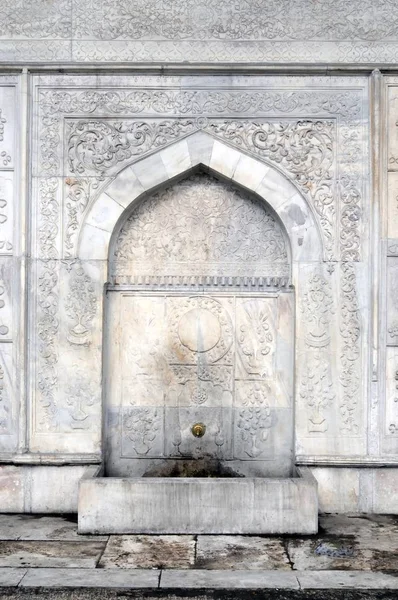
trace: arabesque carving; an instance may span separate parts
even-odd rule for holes
[[[355,269],[354,265],[350,263],[342,263],[340,311],[340,332],[343,343],[340,359],[341,368],[340,373],[340,380],[343,390],[343,395],[340,404],[340,411],[341,419],[340,428],[343,433],[359,434],[358,413],[361,395],[360,358],[361,326],[359,308],[356,288],[357,284]]]
[[[158,115],[184,115],[185,120],[178,124],[179,118],[164,124],[167,135],[153,136],[155,124],[148,121],[111,124],[102,120],[80,121],[82,140],[77,133],[71,146],[73,168],[82,169],[84,165],[76,153],[76,143],[79,150],[77,154],[87,160],[91,168],[103,171],[105,163],[117,164],[124,156],[149,146],[148,140],[152,140],[159,147],[180,136],[185,125],[192,132],[198,129],[214,130],[212,123],[204,118],[224,114],[244,114],[267,115],[271,114],[339,116],[344,160],[339,162],[341,199],[344,206],[341,216],[340,244],[343,261],[360,259],[359,230],[361,214],[361,193],[358,184],[362,167],[360,159],[362,149],[358,147],[358,131],[361,106],[361,94],[353,90],[299,90],[291,91],[269,90],[173,90],[165,88],[161,90],[136,89],[132,90],[90,90],[79,92],[60,90],[40,90],[40,103],[42,114],[41,151],[42,169],[49,175],[59,173],[59,147],[61,139],[61,124],[63,115],[82,113],[92,115],[99,113],[120,116],[146,112]],[[268,159],[279,161],[314,204],[322,226],[329,260],[334,260],[336,233],[334,221],[338,212],[334,203],[333,176],[329,166],[332,156],[329,138],[332,124],[323,123],[324,132],[319,131],[321,123],[318,119],[311,121],[307,119],[298,125],[270,124],[271,128],[282,129],[274,148],[269,137]],[[140,128],[137,144],[129,142],[125,130]],[[263,130],[255,139],[260,141],[259,148],[252,146],[249,151],[260,153],[266,137]],[[293,162],[283,158],[284,152],[281,143],[288,146],[294,155]],[[311,167],[312,161],[319,166],[319,173]],[[202,115],[196,121],[187,119],[191,116]],[[299,169],[303,169],[304,180],[300,178]],[[249,131],[257,125],[248,124]],[[72,131],[77,122],[71,122]],[[235,144],[241,144],[237,135]],[[111,135],[112,126],[116,134]],[[286,126],[287,135],[282,134]],[[302,165],[295,164],[299,159]]]
[[[243,443],[244,453],[251,458],[259,458],[265,451],[270,429],[275,423],[272,417],[271,410],[268,399],[270,391],[269,386],[255,382],[249,386],[249,390],[243,401],[244,407],[238,411],[237,420],[237,428]]]
[[[141,155],[151,149],[163,146],[197,129],[195,120],[172,120],[148,122],[144,121],[113,121],[99,120],[71,122],[67,131],[68,149],[68,164],[71,174],[100,173],[103,177],[111,168],[119,163],[123,163]]]
[[[334,152],[336,133],[336,123],[332,121],[310,120],[304,120],[295,122],[267,122],[227,121],[210,123],[206,129],[213,134],[281,166],[292,178],[317,211],[323,231],[328,259],[332,260],[335,254],[336,208],[334,190],[336,184],[335,175]]]
[[[54,428],[57,423],[57,414],[55,397],[58,383],[58,374],[57,369],[58,357],[57,336],[59,328],[58,308],[59,296],[59,280],[57,264],[58,252],[55,244],[58,233],[58,217],[59,205],[57,197],[58,185],[58,178],[43,178],[40,183],[40,207],[41,221],[38,232],[38,242],[41,259],[38,264],[37,283],[38,288],[37,299],[37,333],[39,342],[37,359],[38,367],[38,393],[41,410],[37,427],[45,430]],[[39,405],[35,409],[39,411]]]
[[[112,274],[124,274],[149,276],[159,273],[167,276],[200,274],[205,277],[219,274],[223,276],[288,276],[290,271],[288,254],[284,235],[279,224],[267,209],[257,200],[243,198],[241,193],[230,184],[225,184],[205,174],[196,174],[156,194],[145,201],[132,214],[121,229],[117,242],[114,258],[116,267]],[[150,245],[153,249],[153,260],[148,260],[147,249]]]
[[[371,42],[395,39],[398,23],[394,13],[395,5],[392,1],[378,2],[356,0],[348,5],[341,0],[331,4],[327,0],[311,3],[288,0],[282,4],[276,1],[264,3],[257,0],[249,0],[235,4],[222,0],[216,5],[206,0],[175,0],[172,6],[155,0],[150,0],[140,5],[139,11],[133,0],[103,0],[99,6],[94,0],[75,3],[76,16],[75,38],[103,40],[167,40],[172,43],[196,40],[206,41],[268,41],[275,42],[282,41],[286,42],[321,41],[367,41]]]

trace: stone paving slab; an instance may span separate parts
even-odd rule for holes
[[[380,528],[379,524],[364,517],[349,517],[345,515],[324,515],[319,518],[319,529],[318,536],[331,535],[356,536],[364,532],[375,532]]]
[[[339,536],[338,538],[308,539],[301,539],[289,540],[287,543],[287,551],[291,561],[294,570],[329,570],[348,569],[355,570],[370,569],[370,553],[367,553],[358,548],[356,541],[348,537]]]
[[[99,567],[108,569],[115,568],[190,568],[194,565],[195,557],[195,537],[191,535],[130,535],[128,536],[111,536],[99,563]]]
[[[19,569],[0,569],[0,586],[19,589],[40,588],[47,589],[82,588],[118,590],[123,589],[161,589],[166,591],[171,589],[202,590],[263,589],[274,590],[398,590],[398,574],[373,573],[364,571],[301,571],[293,572],[260,570],[256,571],[240,570],[229,571],[223,570],[182,570],[132,569],[53,569],[49,568]]]
[[[372,515],[373,518],[365,517],[342,515],[325,515],[319,517],[319,536],[325,535],[362,536],[372,535],[383,530],[394,530],[398,531],[398,520],[388,516],[380,515]]]
[[[315,539],[295,539],[287,541],[287,550],[294,570],[342,570],[398,571],[398,538],[385,533],[362,538],[345,536],[325,537],[319,537]]]
[[[195,568],[214,569],[229,569],[252,570],[261,569],[270,570],[274,569],[283,570],[291,570],[291,566],[282,540],[277,538],[269,538],[252,536],[224,535],[210,535],[206,536],[198,536],[196,552]]]
[[[21,581],[27,572],[27,569],[17,568],[0,568],[0,587],[11,586],[17,586]]]
[[[234,570],[230,571],[222,570],[166,570],[162,571],[160,579],[160,588],[209,589],[218,589],[222,588],[231,589],[283,588],[284,589],[299,589],[299,584],[296,576],[294,572],[261,570],[257,571],[251,570]]]
[[[303,571],[301,572],[295,572],[301,589],[373,589],[398,589],[398,573],[395,575],[391,574],[375,573],[363,571]]]
[[[0,567],[22,567],[95,568],[100,557],[105,548],[106,542],[71,542],[35,541],[2,541],[0,544]]]
[[[42,516],[27,514],[20,515],[0,514],[0,540],[28,540],[37,541],[41,540],[58,541],[80,541],[85,540],[106,541],[109,536],[98,536],[88,535],[83,537],[77,533],[77,518],[58,516]]]
[[[101,569],[58,569],[39,568],[28,570],[20,585],[22,587],[35,587],[58,588],[70,587],[85,588],[157,588],[159,581],[160,571],[153,569],[144,570],[138,569],[109,570]]]

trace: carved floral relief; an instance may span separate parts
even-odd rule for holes
[[[49,429],[56,413],[58,351],[57,347],[59,280],[57,268],[59,235],[63,237],[63,257],[73,256],[77,233],[88,208],[109,174],[155,148],[159,148],[192,131],[202,129],[281,168],[313,205],[320,222],[330,266],[339,258],[345,261],[358,261],[361,257],[360,239],[362,192],[360,184],[363,151],[360,141],[361,92],[355,90],[297,89],[198,90],[162,89],[69,90],[39,89],[41,120],[39,129],[40,173],[48,176],[40,182],[40,204],[38,218],[38,243],[42,258],[37,275],[38,291],[37,306],[39,350],[38,367],[38,395],[42,408],[42,428]],[[139,267],[139,248],[155,244],[157,255],[171,264],[187,251],[204,260],[203,248],[213,253],[214,262],[238,256],[242,262],[264,260],[273,268],[285,268],[288,257],[284,240],[270,214],[260,217],[254,201],[244,208],[239,206],[239,192],[225,202],[221,192],[216,192],[217,210],[213,221],[208,213],[215,207],[206,201],[200,206],[188,198],[192,214],[186,216],[182,202],[176,204],[186,226],[200,231],[204,223],[206,235],[189,237],[184,231],[172,231],[170,214],[165,211],[162,217],[166,227],[151,230],[156,201],[152,198],[140,217],[143,228],[135,226],[134,214],[122,230],[126,236],[123,251]],[[355,434],[358,418],[357,406],[360,377],[359,324],[355,285],[350,274],[349,264],[342,272],[341,307],[336,307],[344,324],[339,331],[342,350],[340,360],[344,368],[339,383],[343,391],[341,410],[342,425]],[[321,390],[322,401],[319,407],[308,405],[316,422],[328,402],[334,402],[336,382],[329,388],[330,374],[322,374],[317,385],[309,372],[303,390],[311,403],[309,388]],[[261,360],[270,356],[272,328],[267,331],[265,315],[256,315],[261,330],[256,348],[245,347],[254,369],[261,372]],[[337,313],[331,310],[317,323],[313,320],[306,336],[312,344],[317,339],[324,343]],[[60,158],[63,145],[67,149],[66,158],[69,167],[68,198],[64,197],[66,211],[59,203],[57,175],[65,171]],[[246,243],[239,227],[232,225],[233,233],[225,229],[225,215],[235,212],[237,220],[245,222],[246,239],[268,239],[267,247]],[[199,407],[207,404],[205,387],[192,390],[191,402]],[[213,252],[212,240],[221,230],[223,243]],[[312,345],[313,365],[322,350]],[[158,192],[158,202],[167,202],[167,191]],[[187,354],[191,353],[189,337],[181,345]],[[88,331],[91,326],[82,317],[80,325]],[[89,293],[84,292],[85,301],[90,315]],[[67,215],[60,233],[61,213]],[[76,319],[71,330],[80,324]],[[65,126],[65,116],[71,117]],[[246,118],[238,121],[237,114]]]
[[[141,204],[126,221],[119,234],[114,259],[117,269],[112,273],[147,276],[156,273],[164,275],[221,275],[225,277],[238,275],[289,276],[289,258],[283,231],[278,221],[255,199],[244,199],[241,192],[231,185],[223,183],[205,174],[198,173],[152,196]],[[148,259],[147,250],[149,244],[153,249],[153,259]]]
[[[325,433],[328,429],[327,410],[332,406],[336,396],[335,385],[332,377],[331,354],[331,334],[335,312],[332,290],[330,282],[320,274],[316,273],[310,277],[301,300],[300,309],[304,317],[303,322],[305,332],[304,337],[306,351],[301,374],[300,395],[307,407],[308,415],[307,428],[309,433]]]
[[[80,262],[77,262],[73,267],[73,272],[69,286],[69,293],[65,302],[65,307],[66,313],[73,323],[69,330],[67,337],[68,341],[72,344],[81,345],[86,345],[90,344],[90,332],[92,321],[97,311],[97,294],[91,279]]]

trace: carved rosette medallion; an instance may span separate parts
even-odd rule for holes
[[[179,361],[195,364],[201,360],[211,364],[223,359],[231,348],[233,341],[233,328],[230,316],[220,302],[208,296],[196,296],[180,299],[176,302],[169,319],[172,352]]]

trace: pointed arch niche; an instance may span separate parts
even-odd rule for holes
[[[105,317],[97,337],[99,344],[97,360],[103,360],[104,446],[107,474],[115,476],[166,475],[196,468],[200,465],[252,476],[288,476],[294,464],[294,336],[301,328],[295,321],[296,290],[302,269],[313,271],[322,261],[322,241],[316,216],[292,182],[274,167],[199,132],[123,169],[93,204],[79,234],[78,259],[98,275],[97,289],[105,288]],[[196,423],[204,425],[204,437],[197,437],[191,432]]]

